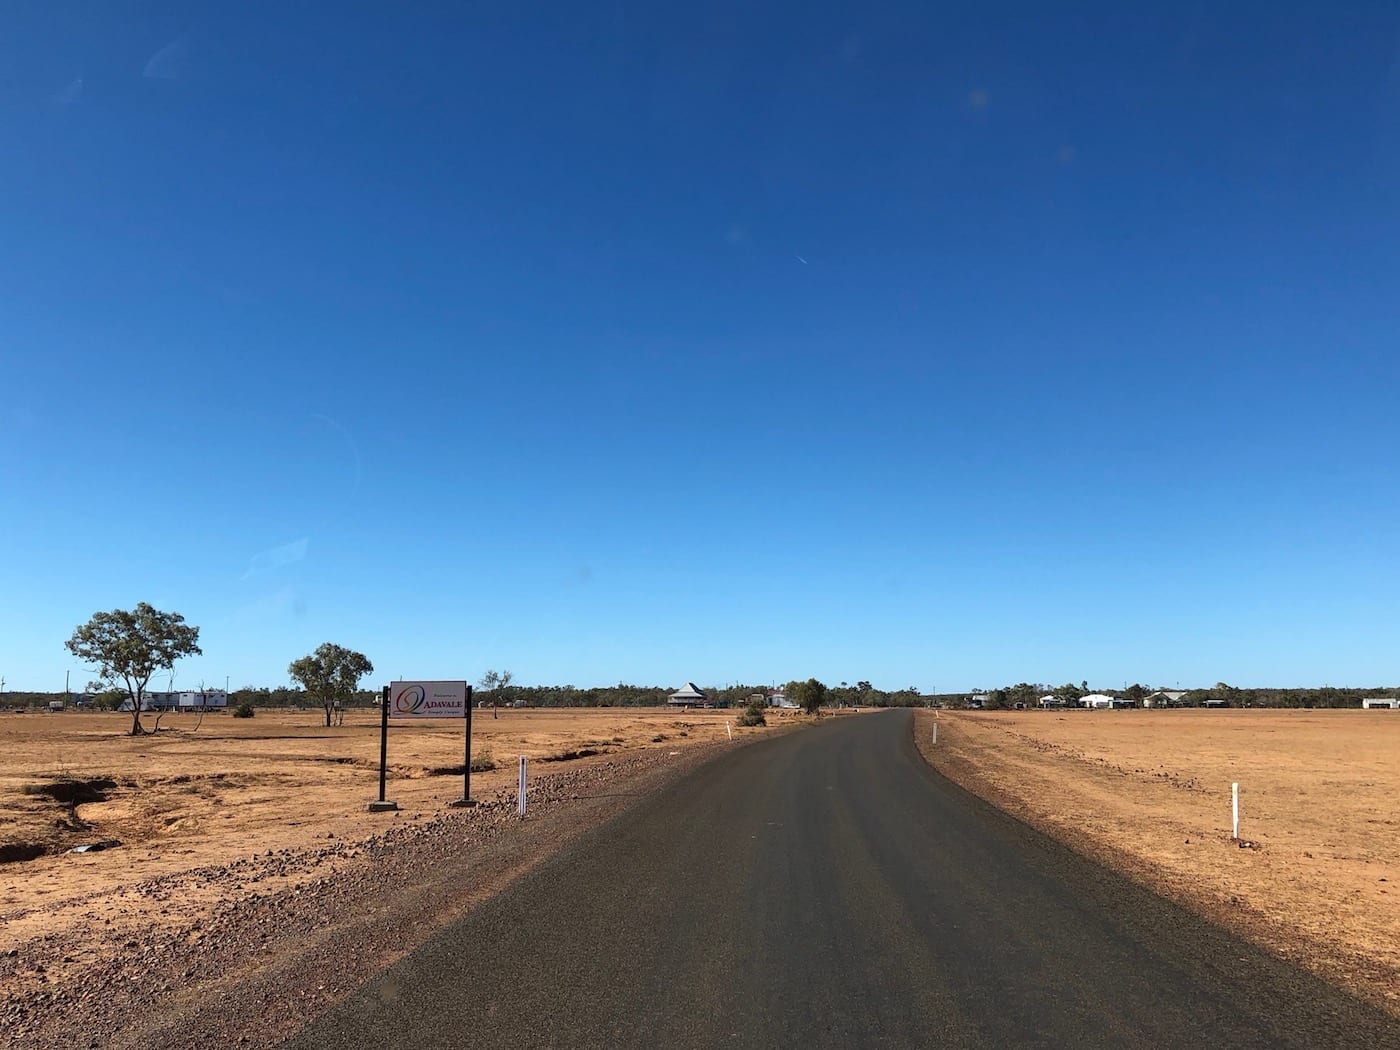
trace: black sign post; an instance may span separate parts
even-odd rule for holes
[[[394,811],[398,809],[397,804],[386,800],[387,745],[390,693],[390,687],[384,686],[381,695],[381,725],[379,791],[378,800],[370,803],[368,807],[370,812]]]
[[[477,805],[477,801],[471,797],[470,782],[473,694],[472,685],[468,684],[466,688],[464,762],[464,791],[462,799],[452,801],[449,805],[453,807],[471,807]]]

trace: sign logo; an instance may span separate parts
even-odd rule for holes
[[[402,715],[411,715],[416,714],[422,709],[427,697],[426,692],[421,685],[410,685],[399,690],[393,698],[392,705],[392,713]]]

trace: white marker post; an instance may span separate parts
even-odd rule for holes
[[[526,814],[527,802],[527,779],[528,757],[521,754],[519,762],[518,802],[517,807],[518,815],[523,818]]]
[[[1232,833],[1232,840],[1239,840],[1239,784],[1236,782],[1232,784],[1232,808],[1233,812]]]
[[[732,727],[730,722],[726,721],[726,729],[728,734],[728,738],[732,741]]]
[[[932,725],[931,744],[936,744],[937,740],[938,724],[936,720]]]

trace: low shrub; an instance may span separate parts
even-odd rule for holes
[[[765,706],[762,700],[756,699],[749,703],[743,713],[738,716],[737,724],[742,727],[766,726]]]
[[[470,767],[470,772],[486,772],[494,770],[496,767],[492,754],[488,749],[472,756]]]
[[[237,718],[253,718],[255,714],[254,706],[250,703],[245,701],[238,704],[232,711],[232,717]]]

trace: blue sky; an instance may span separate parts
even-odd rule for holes
[[[756,682],[809,676],[950,691],[1027,679],[1117,684],[1383,684],[1397,681],[1400,375],[1400,11],[1392,5],[1083,5],[1068,17],[1030,5],[522,4],[80,4],[57,1],[9,12],[0,52],[0,668],[9,688],[62,688],[68,634],[93,611],[149,600],[201,626],[204,657],[180,664],[176,685],[284,682],[287,662],[328,639],[364,650],[387,677],[468,677],[505,665],[524,682]]]

